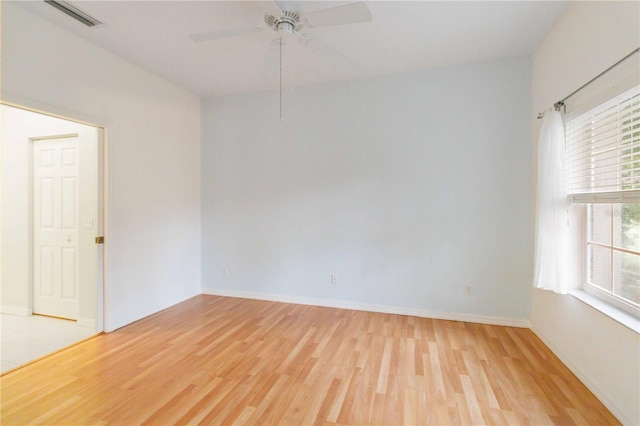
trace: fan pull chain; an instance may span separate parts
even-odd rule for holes
[[[282,37],[280,37],[279,44],[279,63],[280,61],[279,68],[279,105],[280,121],[284,120],[283,119],[282,108]]]

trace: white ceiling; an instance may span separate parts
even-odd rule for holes
[[[283,46],[283,86],[288,87],[329,81],[403,72],[418,69],[528,55],[532,53],[567,7],[568,1],[368,1],[367,5],[373,17],[372,22],[309,29],[312,40],[305,48],[292,39]],[[192,34],[237,27],[264,26],[263,16],[269,5],[260,1],[106,1],[77,1],[71,3],[104,23],[98,27],[88,28],[41,1],[20,2],[21,6],[57,25],[199,96],[210,97],[278,88],[278,48],[271,45],[277,34],[272,30],[195,44],[188,36]],[[351,3],[328,1],[277,1],[283,9],[305,12]]]

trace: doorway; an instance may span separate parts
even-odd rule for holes
[[[34,330],[33,342],[43,342],[42,336],[46,336],[48,353],[103,331],[103,249],[101,245],[104,227],[103,220],[103,128],[93,126],[9,105],[1,105],[2,131],[2,190],[0,241],[2,245],[0,277],[0,311],[2,315],[2,371],[15,367],[16,360],[25,361],[25,348],[43,345],[18,343],[29,339],[24,330]],[[40,349],[33,351],[34,359],[44,355]]]

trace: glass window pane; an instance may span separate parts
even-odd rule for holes
[[[615,246],[624,248],[629,250],[640,251],[640,203],[627,203],[623,204],[614,204],[613,242]]]
[[[613,259],[614,265],[613,271],[614,277],[614,294],[629,300],[635,303],[640,303],[640,256],[622,252],[614,251],[614,255]]]
[[[594,245],[589,245],[589,282],[608,291],[612,291],[611,278],[611,251],[610,249]]]
[[[612,204],[591,204],[590,207],[591,233],[589,240],[600,243],[610,245],[611,243],[611,216]]]

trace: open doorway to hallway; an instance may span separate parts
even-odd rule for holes
[[[103,325],[102,254],[103,209],[102,196],[102,129],[87,125],[7,105],[1,105],[1,181],[0,238],[1,244],[0,275],[0,309],[1,317],[0,352],[3,372],[101,332]]]

